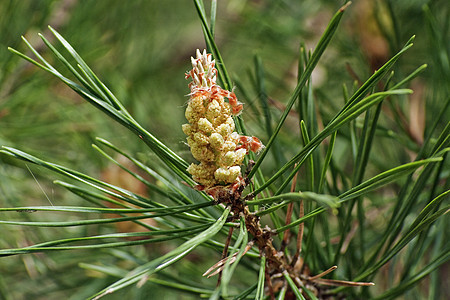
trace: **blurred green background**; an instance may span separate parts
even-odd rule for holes
[[[199,19],[192,1],[142,1],[96,0],[24,1],[0,0],[0,145],[17,147],[57,163],[135,190],[142,188],[126,181],[109,166],[90,146],[97,135],[150,161],[153,157],[142,142],[96,110],[59,81],[8,51],[8,45],[20,51],[28,51],[20,36],[24,35],[50,62],[54,62],[38,36],[39,32],[52,39],[46,25],[51,25],[64,36],[141,124],[182,156],[192,161],[181,129],[188,90],[184,74],[190,67],[189,57],[205,47]],[[314,92],[318,100],[320,111],[331,117],[342,104],[342,83],[352,86],[355,80],[365,80],[397,51],[412,35],[416,35],[415,46],[402,57],[394,69],[397,74],[406,74],[425,62],[430,66],[411,86],[416,92],[409,102],[397,103],[399,116],[387,110],[385,123],[390,131],[407,134],[408,140],[398,142],[403,146],[383,150],[386,156],[374,159],[374,169],[380,170],[410,161],[410,151],[414,152],[423,140],[425,122],[442,109],[442,99],[448,97],[449,73],[449,7],[447,1],[404,0],[392,1],[356,0],[348,9],[336,36],[313,74]],[[236,85],[238,98],[247,105],[243,117],[251,134],[263,132],[256,124],[257,110],[251,109],[259,94],[255,80],[254,55],[260,55],[266,78],[265,87],[275,115],[280,111],[296,84],[298,48],[301,42],[312,49],[332,16],[344,1],[309,1],[232,0],[218,2],[216,41]],[[113,279],[88,272],[78,267],[79,262],[101,262],[106,265],[117,263],[125,252],[68,252],[0,258],[0,299],[82,299],[104,286]],[[29,205],[76,205],[83,201],[52,185],[55,175],[0,155],[0,205],[5,207]],[[55,236],[77,235],[77,230],[91,230],[87,228],[36,229],[7,226],[1,229],[0,248],[11,248],[47,240]],[[165,289],[150,284],[141,289],[129,289],[105,298],[118,299],[125,294],[136,299],[183,299]],[[126,250],[139,257],[165,251],[142,246]],[[340,162],[346,164],[346,147],[335,149]],[[298,125],[294,123],[284,131],[285,138],[290,138],[291,130],[298,136]],[[189,273],[196,258],[185,261],[185,276],[196,276]],[[429,5],[429,16],[423,8],[424,3]]]

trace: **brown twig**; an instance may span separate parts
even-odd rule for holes
[[[351,65],[347,62],[345,65],[347,71],[352,78],[356,81],[357,81],[358,85],[361,85],[362,83],[361,79],[359,77],[354,70]]]
[[[226,258],[228,253],[229,246],[231,242],[232,235],[234,230],[234,227],[230,227],[229,230],[228,236],[223,251],[221,259],[222,260]],[[222,272],[220,270],[216,286],[219,286],[221,281],[222,276]]]
[[[292,216],[294,204],[292,201],[288,206],[286,215],[285,224],[286,225],[290,224]],[[284,252],[285,247],[289,244],[290,230],[286,230],[288,231],[285,231],[280,251]],[[298,172],[297,172],[294,177],[292,181],[290,192],[295,192],[295,187],[297,182]],[[298,165],[296,164],[295,164],[294,168]]]
[[[332,266],[332,267],[325,271],[321,273],[319,273],[319,274],[308,278],[308,280],[309,280],[313,281],[322,277],[328,274],[338,268],[336,267],[338,266]]]
[[[265,278],[266,284],[268,288],[269,293],[271,300],[275,300],[275,293],[272,284],[269,270],[267,269],[269,268],[265,268]]]
[[[371,286],[376,285],[372,282],[358,282],[339,280],[325,279],[319,278],[314,281],[315,283],[323,285],[336,286],[345,286],[349,287],[362,286]]]
[[[231,264],[235,262],[237,258],[238,252],[237,252],[232,255],[233,256],[226,257],[222,259],[208,269],[202,276],[207,276],[207,278],[209,278],[217,274],[222,272],[225,267],[226,262],[227,263]],[[243,254],[246,254],[251,248],[254,244],[254,242],[250,241],[247,245],[245,249]]]
[[[358,228],[358,223],[359,222],[355,221],[352,226],[342,245],[340,252],[342,254],[344,254],[347,250],[348,246],[349,246],[351,241],[355,235]]]
[[[248,243],[244,251],[244,255],[254,244],[258,247],[260,254],[266,257],[265,279],[267,290],[266,290],[271,299],[275,299],[275,295],[282,286],[286,286],[285,280],[278,275],[283,274],[288,274],[299,287],[306,288],[316,295],[323,295],[327,288],[321,288],[317,285],[340,286],[370,286],[374,284],[370,282],[357,282],[340,280],[324,279],[322,277],[328,274],[338,267],[334,266],[319,274],[310,277],[308,266],[303,261],[301,269],[297,266],[302,246],[302,242],[304,231],[304,223],[300,223],[297,237],[296,252],[290,263],[282,250],[281,252],[274,247],[272,236],[277,233],[267,226],[262,227],[260,223],[260,218],[256,214],[251,212],[245,201],[253,198],[251,193],[245,197],[242,197],[242,193],[245,187],[249,185],[251,180],[245,175],[238,183],[225,187],[217,187],[214,191],[214,197],[217,202],[230,207],[232,214],[229,220],[234,220],[240,217],[244,218],[246,228],[249,234],[253,236],[252,241]],[[230,229],[222,256],[222,259],[206,271],[203,275],[210,277],[222,272],[226,265],[234,263],[237,259],[238,251],[230,256],[226,257],[232,237],[232,229]],[[293,206],[286,212],[286,225],[291,222],[293,211]],[[281,250],[289,243],[288,230],[283,238]],[[304,208],[303,201],[300,201],[299,218],[304,217]],[[291,187],[291,192],[295,191],[295,178]],[[218,284],[221,282],[219,276]]]
[[[304,231],[304,222],[303,222],[299,224],[298,234],[297,235],[296,252],[293,258],[292,259],[291,264],[292,268],[296,264],[299,257],[300,251],[301,253],[303,235]],[[300,206],[299,213],[299,218],[302,218],[304,215],[304,209],[303,200],[301,200],[299,206]]]

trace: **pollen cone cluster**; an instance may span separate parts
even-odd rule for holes
[[[241,136],[235,132],[235,125],[232,116],[240,113],[243,107],[237,100],[234,93],[224,90],[216,84],[216,75],[217,71],[214,66],[215,62],[205,50],[201,53],[197,50],[197,58],[191,58],[193,69],[186,74],[186,79],[193,78],[189,86],[191,92],[185,115],[189,123],[182,126],[183,132],[188,136],[187,141],[193,156],[200,164],[191,164],[187,170],[192,176],[195,181],[206,188],[234,183],[241,175],[240,166],[249,150],[256,152],[263,147],[260,141],[254,137]]]

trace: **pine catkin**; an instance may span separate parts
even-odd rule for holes
[[[225,90],[216,84],[216,75],[217,71],[214,66],[215,62],[205,49],[202,54],[198,49],[195,58],[191,58],[193,69],[186,74],[186,79],[192,78],[192,82],[188,85],[191,91],[189,101],[185,113],[185,117],[189,123],[182,126],[182,130],[187,136],[187,141],[193,156],[199,163],[190,165],[187,170],[196,182],[207,188],[219,185],[226,185],[234,183],[241,175],[240,165],[242,165],[245,156],[250,150],[256,152],[263,147],[262,143],[255,137],[242,136],[235,132],[235,125],[232,116],[240,113],[243,107],[242,103],[238,102],[234,93]]]

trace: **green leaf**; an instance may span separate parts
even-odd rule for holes
[[[249,205],[256,205],[271,204],[282,201],[285,201],[285,204],[295,201],[301,201],[301,200],[317,202],[319,205],[327,207],[335,208],[339,206],[338,198],[331,195],[319,194],[312,192],[299,192],[297,193],[287,193],[270,197],[268,197],[256,200],[247,201],[246,203]]]
[[[285,121],[291,109],[307,81],[310,77],[319,60],[327,47],[336,31],[345,9],[349,4],[349,2],[339,10],[333,17],[319,41],[301,76],[297,85],[289,100],[285,110],[280,118],[272,136],[266,144],[264,150],[260,155],[254,167],[249,174],[249,178],[253,176],[257,170],[267,154]]]
[[[288,273],[286,271],[282,273],[287,282],[289,286],[293,292],[296,297],[296,299],[305,300],[307,299],[304,297],[299,289],[293,281]]]
[[[394,181],[424,165],[441,161],[443,158],[432,158],[424,160],[410,163],[391,169],[380,174],[341,194],[338,198],[340,199],[339,204],[349,200],[363,195],[375,189]],[[313,217],[317,215],[326,211],[324,207],[320,207],[315,209],[303,217],[296,220],[289,224],[276,229],[275,232],[278,233],[296,226]]]
[[[188,254],[199,245],[213,237],[216,233],[220,231],[223,226],[230,211],[229,209],[225,209],[221,217],[212,225],[208,229],[182,244],[175,249],[164,255],[137,268],[124,278],[112,284],[95,295],[90,299],[98,299],[101,297],[114,292],[139,281],[145,279],[149,276],[169,266]]]
[[[385,98],[391,95],[396,95],[409,94],[413,91],[406,89],[399,90],[391,90],[384,92],[375,93],[358,102],[353,101],[353,105],[342,110],[336,116],[326,127],[307,144],[303,148],[303,149],[288,162],[268,180],[256,190],[252,194],[256,195],[272,183],[286,171],[292,167],[295,164],[300,161],[280,187],[277,191],[280,191],[286,187],[302,165],[302,163],[320,144],[324,139],[347,123],[354,119],[362,113]]]
[[[190,182],[190,177],[186,170],[188,164],[180,157],[134,120],[120,102],[92,71],[77,52],[73,48],[60,34],[50,27],[52,32],[74,60],[78,63],[82,75],[76,71],[74,67],[67,61],[61,53],[56,50],[45,37],[41,36],[44,42],[55,55],[81,83],[80,85],[65,77],[47,62],[29,42],[24,37],[23,39],[32,52],[43,62],[43,65],[19,51],[9,48],[9,50],[39,67],[57,77],[81,96],[90,103],[139,136],[162,161],[185,181]]]
[[[423,219],[419,224],[410,227],[407,231],[397,243],[371,267],[356,277],[355,281],[361,280],[365,278],[380,268],[385,264],[402,249],[415,237],[423,230],[432,224],[438,218],[447,213],[450,209],[450,205],[448,205],[441,209],[427,218]]]
[[[0,249],[0,257],[4,256],[8,256],[21,254],[34,253],[53,251],[70,250],[96,249],[109,248],[113,248],[146,244],[160,242],[187,237],[187,236],[191,236],[202,231],[206,227],[211,226],[211,223],[197,226],[193,226],[189,228],[171,230],[147,232],[119,233],[94,236],[75,238],[64,239],[51,241],[38,244],[26,247],[11,249]],[[165,237],[140,239],[135,241],[129,241],[102,243],[96,242],[92,244],[69,246],[58,246],[60,245],[77,242],[85,242],[93,240],[113,239],[124,238],[143,237],[157,235],[165,235],[169,235]]]
[[[260,261],[260,266],[257,284],[258,282],[257,289],[255,299],[261,300],[264,299],[265,294],[264,289],[265,277],[266,257],[263,255],[262,254]]]
[[[331,160],[334,147],[336,139],[337,134],[336,130],[332,135],[329,143],[326,155],[322,169],[322,171],[320,177],[319,185],[318,190],[320,194],[323,190],[326,178],[326,173]]]
[[[231,259],[228,260],[223,271],[222,276],[222,280],[220,288],[223,296],[228,296],[228,286],[237,267],[240,261],[244,254],[248,241],[248,234],[247,229],[245,225],[245,221],[244,217],[241,217],[238,237],[234,245],[233,249],[239,249],[235,260],[231,266]]]

